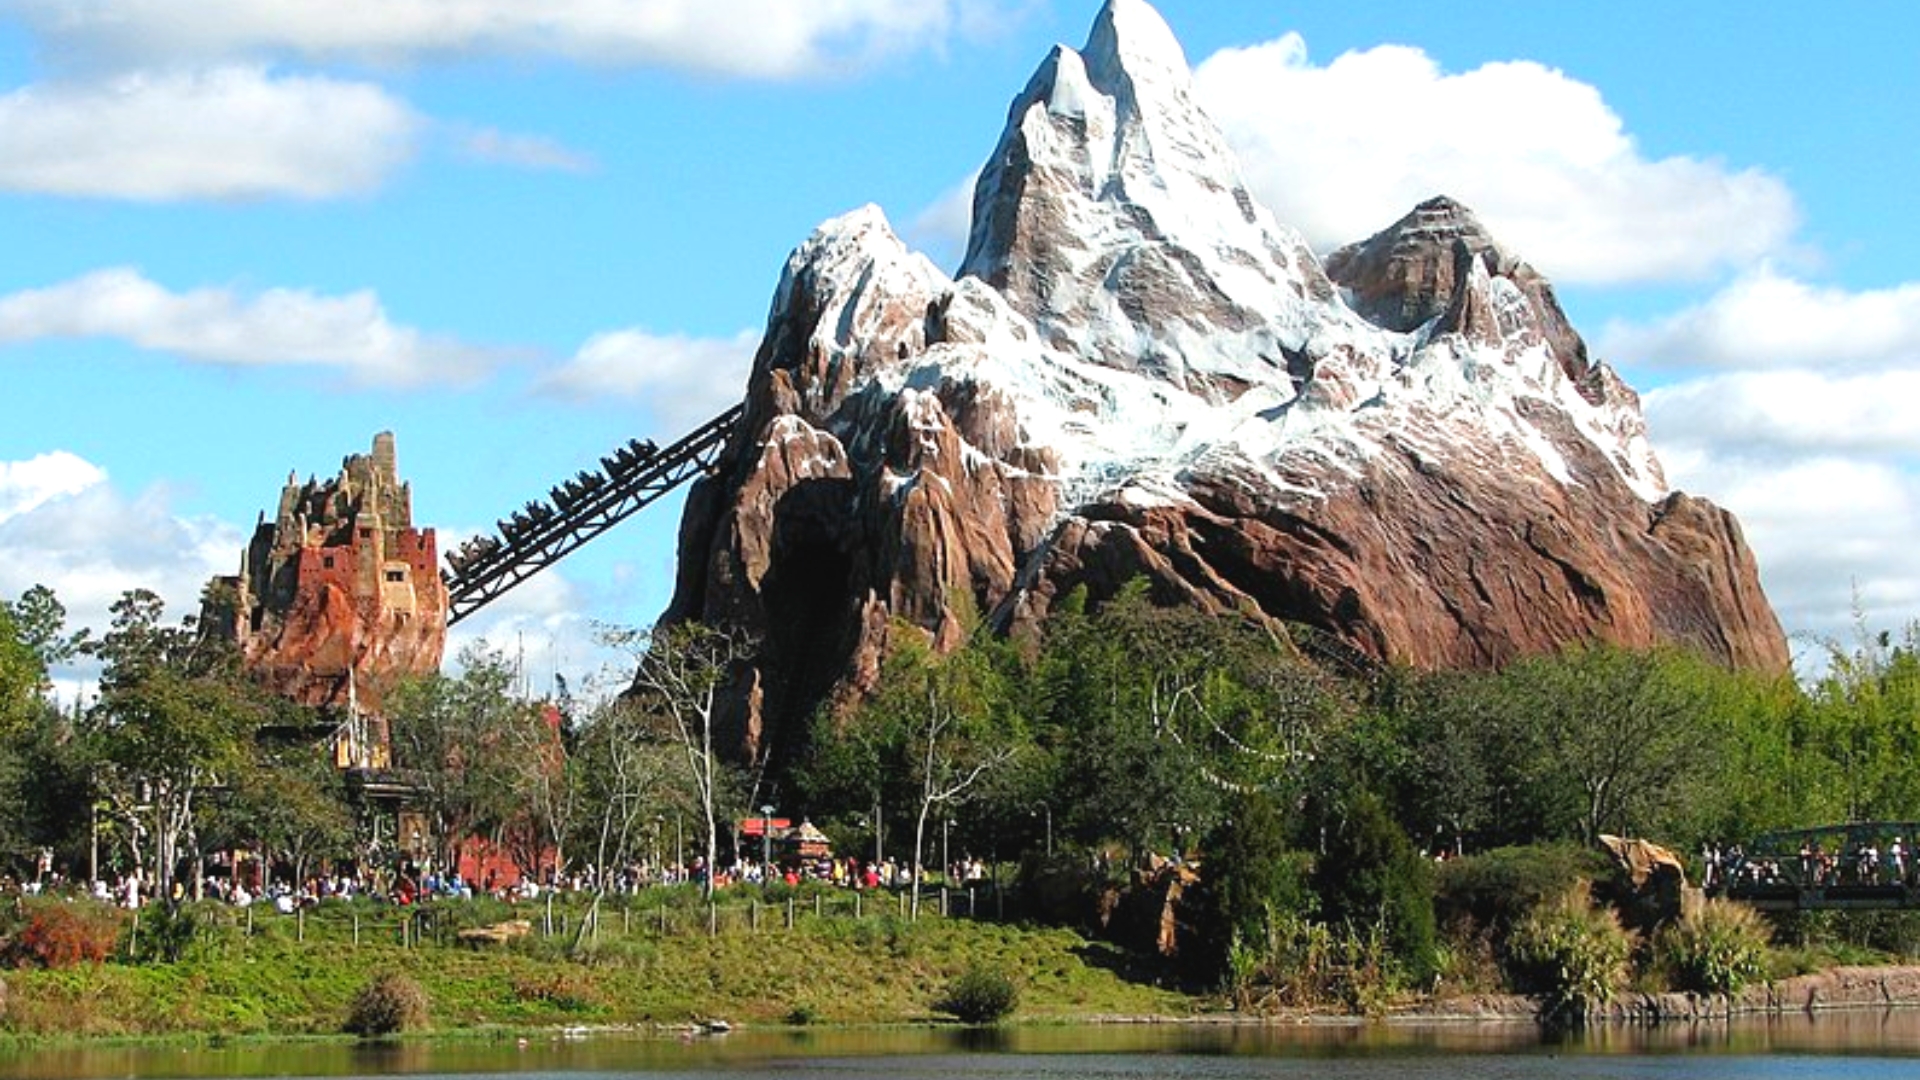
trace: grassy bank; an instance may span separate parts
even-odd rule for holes
[[[973,966],[1006,973],[1020,988],[1019,1016],[1030,1019],[1192,1012],[1196,999],[1154,986],[1154,974],[1112,948],[1068,931],[929,917],[910,923],[892,914],[815,913],[811,903],[797,904],[791,928],[782,903],[753,908],[736,902],[711,915],[705,907],[684,903],[605,916],[598,937],[576,951],[560,924],[578,927],[579,909],[557,908],[549,935],[545,907],[518,912],[481,907],[444,907],[401,928],[401,914],[390,908],[339,909],[312,919],[256,914],[250,923],[230,909],[203,909],[188,930],[148,922],[130,941],[124,925],[114,960],[57,968],[8,971],[6,1009],[0,1028],[21,1036],[282,1035],[338,1032],[355,993],[377,972],[404,972],[427,992],[433,1029],[678,1023],[711,1017],[748,1024],[909,1022],[933,1017],[931,1004],[955,975]],[[460,926],[531,915],[532,933],[506,945],[468,946],[456,941]],[[169,934],[165,943],[179,957],[128,962]]]

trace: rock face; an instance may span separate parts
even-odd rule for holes
[[[1143,0],[1110,0],[1081,51],[1057,47],[1012,105],[1005,132],[978,180],[969,250],[955,280],[903,246],[872,206],[825,224],[787,260],[747,391],[747,416],[716,473],[695,486],[683,517],[679,581],[667,615],[744,627],[765,643],[735,699],[736,747],[746,757],[779,747],[776,728],[870,685],[893,618],[953,643],[968,607],[1017,632],[1036,627],[1060,595],[1084,584],[1096,602],[1141,575],[1161,602],[1244,608],[1322,629],[1372,657],[1425,666],[1487,666],[1577,640],[1690,644],[1729,664],[1785,671],[1789,655],[1736,522],[1712,504],[1667,489],[1632,390],[1588,354],[1541,275],[1500,248],[1464,207],[1435,198],[1376,236],[1322,261],[1250,195],[1220,134],[1196,103],[1185,57],[1164,22]]]
[[[1612,860],[1615,872],[1612,881],[1603,883],[1598,891],[1621,914],[1626,925],[1637,932],[1649,934],[1681,917],[1688,890],[1684,860],[1668,848],[1643,839],[1625,838],[1603,834],[1596,839]]]
[[[370,455],[347,456],[337,478],[301,483],[290,474],[273,521],[260,520],[236,576],[215,579],[203,612],[202,625],[237,642],[248,670],[275,692],[306,705],[337,708],[351,715],[337,753],[342,765],[384,767],[387,746],[380,717],[382,695],[400,676],[437,671],[445,644],[447,591],[438,573],[434,531],[413,528],[410,487],[398,479],[394,436],[383,432],[375,437]]]

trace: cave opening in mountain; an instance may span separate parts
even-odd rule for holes
[[[768,637],[765,655],[773,661],[766,671],[762,709],[768,721],[770,768],[775,776],[783,775],[805,754],[808,722],[845,671],[857,628],[858,608],[851,555],[822,521],[782,513],[775,538],[770,569],[763,582]]]

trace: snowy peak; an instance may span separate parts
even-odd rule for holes
[[[1083,53],[1092,68],[1102,72],[1163,72],[1173,81],[1190,84],[1189,68],[1183,49],[1170,27],[1154,7],[1142,0],[1108,0],[1097,16]]]
[[[1114,0],[1103,9],[1082,51],[1057,46],[1013,103],[1003,134],[976,187],[970,247],[960,272],[991,284],[1057,348],[1110,368],[1141,372],[1212,400],[1228,401],[1249,385],[1287,385],[1288,359],[1330,349],[1330,343],[1376,333],[1346,310],[1298,233],[1278,224],[1250,195],[1221,133],[1198,103],[1183,52],[1158,14],[1141,0]]]
[[[1497,305],[1490,292],[1496,279],[1507,283],[1525,301],[1513,311],[1525,326],[1506,325],[1503,333],[1484,320],[1478,329],[1482,340],[1494,345],[1522,333],[1546,344],[1567,378],[1586,385],[1592,367],[1585,344],[1564,314],[1546,277],[1500,246],[1469,208],[1444,195],[1428,199],[1390,226],[1366,240],[1343,247],[1326,258],[1325,269],[1342,288],[1353,309],[1374,324],[1395,332],[1413,332],[1431,325],[1431,333],[1466,332],[1471,314]],[[1475,277],[1474,266],[1483,268],[1484,277]],[[1600,399],[1589,392],[1588,399],[1599,405]]]
[[[977,611],[1013,631],[1039,628],[1057,600],[1083,590],[1095,604],[1144,577],[1156,599],[1312,626],[1357,654],[1421,666],[1486,666],[1596,638],[1632,645],[1681,642],[1733,663],[1781,672],[1788,654],[1736,524],[1714,508],[1667,493],[1632,391],[1588,355],[1541,275],[1500,247],[1468,210],[1448,198],[1430,199],[1374,237],[1321,261],[1251,197],[1222,135],[1199,106],[1180,46],[1145,0],[1108,0],[1083,49],[1055,48],[1012,104],[1003,135],[980,175],[968,255],[956,281],[904,247],[872,207],[827,223],[788,260],[754,369],[744,417],[723,460],[688,495],[676,596],[667,616],[740,626],[764,646],[724,707],[741,760],[778,761],[782,729],[872,689],[897,627],[916,625],[940,648],[962,641]]]

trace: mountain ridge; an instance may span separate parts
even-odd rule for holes
[[[1133,577],[1147,578],[1157,599],[1310,624],[1379,659],[1428,666],[1487,666],[1582,639],[1690,644],[1730,664],[1785,671],[1787,649],[1735,520],[1706,501],[1668,491],[1631,388],[1589,355],[1543,279],[1451,200],[1430,200],[1389,228],[1322,261],[1248,193],[1222,136],[1198,105],[1177,39],[1145,0],[1109,0],[1080,51],[1057,46],[1018,96],[978,185],[968,251],[956,279],[906,249],[873,206],[827,221],[787,260],[748,384],[746,416],[716,475],[697,484],[682,520],[680,576],[666,617],[735,624],[761,637],[761,654],[734,695],[737,745],[748,758],[779,744],[779,727],[871,689],[893,620],[905,620],[949,646],[964,634],[956,594],[1012,632],[1034,631],[1059,595],[1083,585],[1099,600]]]

